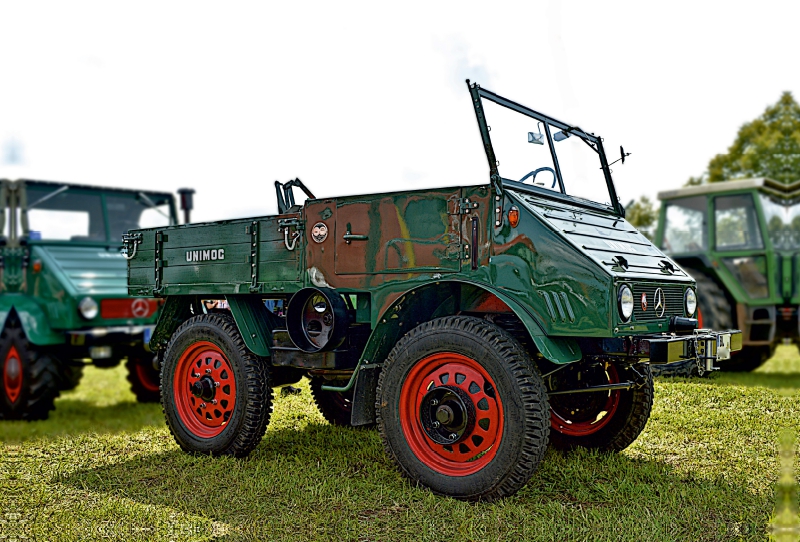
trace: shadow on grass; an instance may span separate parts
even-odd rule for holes
[[[0,421],[0,433],[2,441],[20,442],[34,439],[91,433],[102,434],[129,432],[134,432],[148,426],[163,427],[164,421],[159,404],[142,404],[124,401],[105,405],[99,405],[93,402],[71,398],[61,398],[56,401],[56,407],[47,420],[30,422],[22,421]]]
[[[433,495],[404,481],[385,455],[377,433],[310,424],[302,431],[287,429],[269,431],[257,449],[246,459],[199,457],[175,451],[139,457],[119,464],[74,472],[50,482],[166,508],[198,519],[194,529],[212,529],[212,521],[225,523],[225,529],[244,538],[293,539],[333,538],[376,540],[511,539],[535,537],[551,539],[606,539],[614,533],[636,533],[638,539],[721,539],[736,533],[762,536],[771,506],[771,495],[760,495],[722,475],[711,476],[682,472],[664,462],[579,450],[565,454],[551,450],[529,483],[518,494],[497,503],[465,503]]]

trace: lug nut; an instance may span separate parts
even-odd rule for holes
[[[436,406],[440,403],[439,402],[438,400],[434,398],[435,399],[431,399],[430,403],[432,406]]]
[[[195,378],[199,378],[201,375],[197,373],[192,373],[192,377]]]
[[[440,427],[440,423],[437,421],[433,421],[432,424],[433,428],[438,428]]]
[[[200,408],[206,408],[206,406],[207,406],[205,402],[200,404]]]
[[[451,433],[449,436],[450,440],[456,440],[458,437],[459,436],[455,433]]]
[[[208,368],[205,370],[206,374],[211,374],[212,370],[209,368]]]
[[[213,405],[216,405],[217,404],[217,400],[215,399],[214,399],[211,401]]]
[[[220,387],[220,383],[217,381],[214,382],[214,387],[216,388]]]

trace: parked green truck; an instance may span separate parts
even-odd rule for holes
[[[158,373],[146,344],[157,317],[160,299],[127,297],[126,266],[120,243],[121,234],[134,227],[173,225],[177,223],[174,197],[168,193],[107,188],[31,180],[3,180],[0,184],[3,234],[0,242],[0,353],[2,376],[0,419],[37,420],[47,417],[59,392],[76,386],[88,361],[107,368],[126,360],[131,386],[139,401],[158,401]]]
[[[132,231],[126,237],[129,294],[167,299],[150,343],[160,359],[162,404],[169,429],[185,452],[244,456],[256,448],[270,419],[273,387],[308,378],[321,413],[332,423],[355,426],[377,425],[387,453],[405,477],[440,494],[468,500],[493,499],[513,494],[533,475],[548,446],[622,450],[637,438],[649,418],[654,391],[649,364],[691,359],[708,367],[740,348],[738,331],[696,331],[694,281],[624,219],[600,137],[513,102],[467,82],[490,172],[489,184],[318,199],[298,180],[276,185],[279,215]],[[296,205],[294,188],[305,191],[305,204]]]
[[[662,202],[655,243],[697,281],[700,326],[715,328],[737,327],[742,330],[743,349],[719,365],[723,370],[749,371],[761,366],[772,354],[776,346],[784,340],[798,344],[798,308],[800,297],[800,182],[789,185],[768,179],[744,179],[683,188],[664,192],[657,195]],[[688,373],[678,365],[664,368],[670,372]]]

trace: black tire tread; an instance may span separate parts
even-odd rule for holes
[[[160,401],[160,390],[153,390],[147,387],[142,381],[137,371],[137,365],[151,363],[149,359],[154,356],[145,356],[146,352],[142,351],[141,355],[130,355],[125,364],[127,373],[126,377],[130,385],[130,389],[137,398],[137,402],[144,403],[155,403]],[[145,368],[160,386],[160,374],[151,366]]]
[[[352,409],[343,409],[337,404],[335,394],[339,393],[322,390],[322,386],[327,383],[322,377],[310,377],[310,384],[311,394],[317,407],[323,418],[332,425],[343,427],[352,427],[351,420]],[[343,383],[336,381],[337,386]]]
[[[531,405],[542,404],[547,405],[547,393],[538,369],[530,359],[525,349],[507,332],[488,322],[474,317],[460,316],[448,316],[423,323],[412,330],[397,342],[384,363],[377,385],[376,420],[385,451],[403,477],[418,485],[418,480],[401,464],[389,443],[384,428],[382,413],[385,406],[381,404],[382,391],[387,371],[409,344],[425,336],[444,333],[476,337],[491,345],[499,356],[507,360],[510,373],[515,379],[522,392],[526,432],[521,437],[523,441],[521,460],[516,463],[508,474],[483,493],[456,497],[468,501],[491,501],[514,494],[527,483],[543,459],[547,449],[549,433],[549,407],[538,413]],[[432,488],[433,493],[446,495]]]
[[[11,344],[15,345],[23,363],[23,371],[27,373],[23,385],[22,398],[25,404],[12,408],[8,405],[4,393],[0,407],[0,419],[11,419],[31,421],[47,419],[50,411],[55,408],[54,400],[60,395],[60,375],[59,362],[45,353],[39,352],[29,343],[23,329],[11,321],[6,326],[0,336],[0,351],[5,353]]]
[[[268,369],[266,361],[251,352],[246,346],[235,322],[230,314],[211,313],[194,316],[183,323],[173,334],[166,348],[165,363],[170,359],[170,352],[178,338],[195,326],[205,324],[217,328],[228,336],[242,360],[246,384],[248,401],[245,406],[245,412],[240,430],[235,437],[224,449],[217,451],[215,455],[230,455],[236,457],[245,457],[259,444],[264,435],[271,416],[273,395]],[[162,365],[160,388],[165,391],[161,395],[162,412],[167,420],[169,428],[178,445],[187,453],[206,453],[191,448],[181,441],[169,422],[170,418],[167,414],[166,405],[172,391],[165,386],[166,371]]]

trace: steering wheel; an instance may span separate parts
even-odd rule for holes
[[[545,170],[550,172],[553,176],[553,181],[551,189],[555,188],[557,180],[556,173],[552,168],[548,167],[541,167],[527,174],[517,182],[523,183],[527,178],[532,176],[532,183],[535,183],[535,179],[537,174]]]

